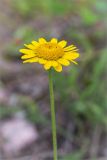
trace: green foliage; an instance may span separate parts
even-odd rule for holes
[[[63,1],[51,0],[45,0],[47,1],[42,1],[42,3],[45,9],[49,11],[52,15],[62,15],[66,13],[67,13],[70,8],[69,1],[67,1],[69,0],[65,1],[61,2]]]
[[[40,2],[39,4],[37,0],[30,0],[32,1],[28,0],[20,0],[16,1],[18,0],[13,0],[13,3],[12,3],[14,7],[22,16],[26,17],[30,17],[35,11],[39,10],[39,6]]]
[[[96,14],[89,8],[82,7],[80,11],[80,15],[82,18],[82,20],[85,25],[92,25],[96,23],[97,21],[98,23],[99,17],[100,16]]]
[[[16,106],[19,104],[17,104],[14,106],[7,106],[1,105],[0,108],[0,119],[9,118],[7,117],[12,117],[15,113],[19,112],[24,111],[26,116],[28,120],[35,124],[44,125],[49,124],[49,122],[47,118],[43,114],[40,110],[36,103],[31,99],[25,96],[21,96],[17,97],[20,102],[19,106]]]
[[[13,3],[12,3],[15,9],[24,17],[29,17],[40,14],[41,15],[54,16],[60,15],[61,16],[71,13],[77,13],[80,17],[82,20],[84,24],[88,25],[92,25],[94,24],[102,18],[99,14],[96,14],[97,10],[101,14],[105,13],[107,11],[106,7],[107,3],[105,0],[99,1],[101,0],[95,0],[93,1],[91,0],[87,2],[84,1],[83,3],[82,1],[78,2],[69,0],[63,1],[59,0],[44,0],[46,1],[41,0],[37,1],[39,0],[13,0]],[[94,12],[93,8],[97,9],[96,10],[96,12]]]
[[[17,109],[19,108],[13,107],[8,106],[2,105],[0,107],[0,119],[4,119],[10,117],[19,111],[21,110]]]
[[[101,88],[106,87],[101,85],[103,85],[106,83],[101,83],[102,77],[105,72],[106,75],[106,70],[107,66],[106,68],[107,58],[107,49],[105,49],[103,50],[100,52],[100,56],[98,60],[97,58],[94,63],[91,65],[93,66],[91,74],[89,72],[90,76],[90,83],[87,87],[86,89],[85,87],[84,93],[80,96],[83,97],[88,97],[92,95],[92,94],[96,94],[96,91],[99,89],[99,92]],[[97,92],[97,93],[102,94],[98,92]]]
[[[83,158],[82,159],[83,153],[82,151],[77,151],[79,152],[75,152],[71,154],[68,154],[66,157],[65,155],[63,159],[60,160],[82,160]]]
[[[57,85],[56,87],[57,89],[61,94],[60,96],[63,103],[71,113],[78,117],[78,115],[82,115],[93,124],[100,123],[107,124],[106,111],[107,113],[107,98],[106,83],[107,79],[106,74],[107,69],[106,65],[107,61],[107,49],[103,49],[105,50],[100,51],[99,56],[95,58],[97,59],[90,58],[87,63],[85,67],[79,71],[76,67],[71,69],[65,79],[61,77],[65,75],[61,75],[57,77],[57,74],[55,74],[55,81]],[[79,67],[83,65],[81,62],[79,65]],[[89,67],[91,63],[91,67],[89,69]]]
[[[60,2],[62,1],[52,0],[44,0],[46,1],[39,0],[39,3],[38,0],[30,0],[32,1],[26,0],[13,0],[14,4],[13,2],[14,6],[21,15],[25,17],[28,17],[36,13],[37,14],[41,12],[47,14],[54,15],[52,14],[57,15],[62,15],[66,13],[67,11],[68,13],[68,9],[70,9],[69,1],[68,0],[66,1]]]
[[[31,99],[24,97],[20,97],[20,100],[22,108],[26,111],[26,115],[29,120],[33,123],[35,124],[39,124],[43,125],[47,123],[48,123],[48,121],[46,117],[46,116],[43,115],[39,109],[39,108],[35,102]]]

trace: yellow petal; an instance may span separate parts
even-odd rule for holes
[[[36,57],[34,58],[33,58],[23,61],[23,63],[31,63],[38,62],[38,58]]]
[[[19,50],[21,53],[28,54],[34,54],[36,52],[29,49],[21,49]]]
[[[71,62],[72,62],[77,65],[79,64],[75,61],[71,60]]]
[[[59,64],[58,66],[54,67],[54,68],[57,72],[61,72],[62,70],[62,65]]]
[[[32,44],[36,47],[40,44],[36,41],[32,41]]]
[[[21,56],[21,59],[26,59],[31,58],[37,56],[34,54],[27,54],[29,55],[25,55]]]
[[[64,51],[73,51],[71,50],[76,51],[78,50],[76,46],[72,45],[69,46],[65,48],[64,47]]]
[[[61,47],[64,48],[66,45],[67,43],[64,39],[63,41],[61,41],[57,44]]]
[[[51,41],[51,43],[57,43],[57,39],[56,38],[52,38]]]
[[[44,64],[48,61],[43,59],[44,58],[39,58],[39,62],[40,64]]]
[[[47,70],[51,68],[53,66],[54,67],[58,66],[58,62],[54,61],[47,61],[44,66],[45,69]]]
[[[30,44],[26,45],[28,44],[24,44],[24,46],[28,48],[34,50],[32,49],[36,49],[36,47],[34,45]]]
[[[68,60],[73,60],[79,57],[79,53],[75,52],[67,52],[69,53],[65,53],[63,57]]]
[[[74,45],[70,45],[66,47],[65,46],[64,50],[69,49],[73,47],[74,47]]]
[[[60,58],[58,61],[59,63],[65,66],[71,65],[69,64],[71,63],[67,60],[63,58]]]
[[[44,38],[39,38],[39,43],[43,44],[47,42]]]
[[[44,65],[45,70],[49,70],[51,66],[51,62],[50,61],[48,62]]]
[[[55,67],[58,66],[58,62],[56,61],[51,61],[51,66]]]

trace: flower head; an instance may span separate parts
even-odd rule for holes
[[[56,38],[52,38],[51,41],[47,41],[43,38],[39,38],[39,41],[32,41],[31,44],[25,44],[25,47],[27,47],[27,49],[20,49],[20,52],[24,54],[24,55],[21,56],[21,59],[23,59],[23,63],[33,63],[37,62],[43,65],[44,65],[45,70],[49,70],[52,66],[57,72],[61,72],[62,70],[62,65],[65,66],[71,65],[70,64],[70,62],[74,62],[72,63],[77,64],[77,62],[75,62],[75,59],[79,57],[78,49],[74,45],[70,45],[66,47],[67,43],[65,40],[63,40],[59,42],[58,41]]]

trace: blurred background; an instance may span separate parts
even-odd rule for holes
[[[31,40],[36,40],[40,37],[44,37],[48,40],[53,37],[67,40],[69,44],[73,43],[79,48],[80,56],[78,66],[72,65],[60,73],[53,72],[54,78],[54,83],[56,107],[57,133],[58,143],[58,148],[59,160],[107,160],[107,79],[107,0],[34,0],[0,0],[0,160],[53,160],[52,155],[52,146],[51,123],[49,98],[48,81],[47,72],[38,64],[22,64],[20,57],[19,49],[22,48],[24,43],[30,43]]]

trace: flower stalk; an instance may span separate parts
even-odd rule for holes
[[[53,143],[53,152],[54,160],[58,160],[57,155],[57,139],[56,128],[56,124],[55,111],[54,98],[53,83],[52,76],[52,72],[51,68],[48,72],[49,76],[49,83],[50,97],[51,112],[52,129]]]

